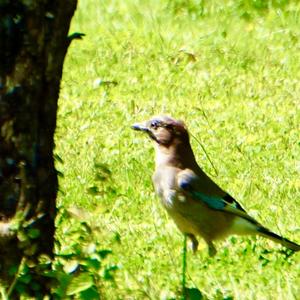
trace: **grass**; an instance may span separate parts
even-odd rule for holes
[[[208,174],[243,205],[249,213],[271,229],[293,240],[300,242],[300,162],[300,142],[299,135],[300,113],[300,33],[300,4],[296,1],[231,0],[117,1],[80,0],[70,31],[85,32],[84,40],[72,42],[65,64],[59,104],[58,124],[56,136],[56,152],[65,163],[57,162],[57,168],[65,176],[60,179],[59,208],[67,210],[77,208],[77,217],[70,219],[68,226],[58,224],[57,238],[63,249],[70,244],[68,232],[83,220],[89,224],[93,237],[105,249],[112,249],[112,254],[105,259],[105,265],[118,264],[119,270],[114,273],[114,279],[96,284],[106,299],[180,299],[180,289],[182,236],[165,213],[153,191],[151,177],[154,165],[153,149],[150,141],[129,128],[132,123],[160,114],[167,114],[185,121],[194,137],[191,141],[199,163]],[[208,258],[205,248],[194,255],[188,250],[188,268],[187,285],[199,289],[205,299],[300,299],[300,254],[287,257],[278,252],[279,247],[265,240],[246,237],[232,237],[218,244],[218,253],[215,258]],[[202,149],[200,143],[204,146],[217,170],[217,174]]]

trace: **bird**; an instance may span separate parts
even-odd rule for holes
[[[152,179],[155,190],[168,214],[174,221],[180,231],[191,240],[192,250],[196,252],[199,244],[198,237],[202,238],[207,243],[209,256],[214,256],[217,252],[215,245],[215,241],[221,240],[232,235],[256,235],[264,237],[282,245],[283,246],[294,251],[300,251],[300,245],[285,238],[278,235],[262,225],[247,213],[243,207],[229,194],[216,184],[199,166],[197,162],[190,143],[189,133],[184,122],[168,116],[157,116],[146,121],[132,125],[132,129],[146,133],[154,143],[155,151],[155,169]]]

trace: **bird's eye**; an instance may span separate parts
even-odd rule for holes
[[[152,121],[150,125],[151,128],[156,129],[159,127],[159,121]]]

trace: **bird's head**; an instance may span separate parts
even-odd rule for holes
[[[182,121],[173,119],[173,118],[165,116],[159,116],[151,119],[147,121],[140,123],[136,123],[132,125],[132,129],[144,132],[148,134],[150,138],[158,144],[162,146],[167,147],[175,143],[182,142],[188,142],[189,138],[186,126]]]

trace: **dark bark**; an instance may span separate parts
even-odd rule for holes
[[[29,270],[31,281],[25,288],[25,292],[37,299],[49,292],[49,280],[42,276],[41,266],[37,264],[38,258],[42,253],[52,257],[54,238],[54,224],[57,188],[57,177],[54,165],[53,153],[56,122],[57,102],[64,58],[71,39],[67,37],[70,22],[76,7],[77,0],[62,1],[58,0],[14,0],[0,0],[0,276],[1,284],[12,289],[20,263],[30,266]],[[19,298],[15,288],[9,299]]]

